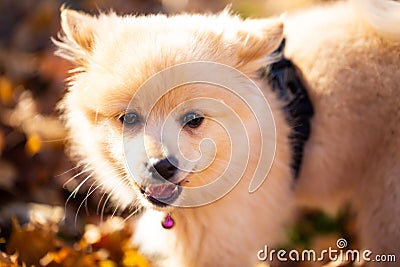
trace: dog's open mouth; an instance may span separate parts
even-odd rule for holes
[[[142,193],[146,198],[148,200],[153,204],[160,207],[164,207],[173,203],[179,196],[182,190],[179,184],[175,184],[166,182],[168,183],[154,184],[150,184],[141,187],[141,191]]]

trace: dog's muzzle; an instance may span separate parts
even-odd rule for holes
[[[178,163],[175,157],[166,158],[155,160],[155,163],[151,164],[148,168],[152,178],[152,183],[141,185],[141,191],[144,196],[148,200],[153,204],[160,207],[164,207],[173,203],[179,196],[182,190],[180,185],[172,182],[174,179],[178,170],[177,165]]]

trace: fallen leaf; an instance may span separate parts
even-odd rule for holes
[[[6,106],[8,106],[12,104],[13,102],[13,93],[12,84],[10,80],[6,77],[4,76],[0,76],[0,103]]]
[[[139,254],[137,250],[131,249],[129,249],[125,251],[122,263],[124,267],[148,267],[150,266],[148,261],[143,255]]]
[[[37,134],[33,134],[29,136],[27,141],[25,147],[27,153],[32,156],[39,152],[41,150],[42,144],[40,136]]]
[[[15,255],[8,255],[2,252],[0,252],[0,267],[18,267],[17,256]]]
[[[117,265],[114,261],[108,260],[102,260],[104,261],[100,261],[99,266],[100,267],[117,267]]]
[[[25,262],[29,266],[33,264],[38,265],[40,259],[49,251],[53,251],[56,247],[55,241],[56,237],[55,233],[47,224],[46,226],[35,224],[30,223],[22,227],[19,224],[17,220],[13,217],[13,229],[6,248],[6,253],[11,254],[18,253],[20,262]]]

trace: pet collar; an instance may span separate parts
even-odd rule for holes
[[[273,63],[263,69],[262,72],[261,77],[265,77],[271,85],[272,89],[285,104],[284,109],[287,121],[291,127],[292,131],[289,135],[290,143],[292,150],[292,157],[291,166],[295,179],[298,175],[301,167],[304,146],[310,135],[311,131],[311,119],[314,113],[314,109],[301,78],[298,70],[294,64],[289,59],[285,58],[284,53],[286,39],[283,39],[278,49],[273,52],[272,57],[276,59]]]

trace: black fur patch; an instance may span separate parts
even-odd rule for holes
[[[289,137],[293,152],[291,166],[295,177],[297,177],[301,167],[304,146],[310,135],[311,129],[311,119],[314,113],[313,107],[308,95],[305,87],[302,82],[298,71],[295,66],[291,61],[284,57],[283,51],[285,46],[285,40],[284,38],[280,46],[274,53],[277,58],[277,60],[262,71],[262,77],[265,77],[271,85],[273,91],[277,93],[279,98],[285,103],[284,109],[286,114],[286,118],[290,126],[292,127],[292,131]]]

